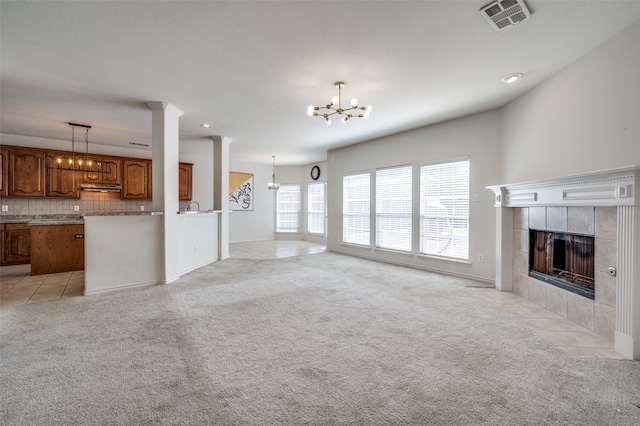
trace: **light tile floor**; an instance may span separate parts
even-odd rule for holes
[[[562,317],[512,292],[504,292],[493,288],[469,287],[468,289],[481,298],[486,300],[504,312],[531,329],[550,343],[566,352],[569,356],[621,359],[626,358],[614,350],[614,342],[605,338]]]
[[[511,292],[503,292],[491,287],[467,287],[472,292],[531,329],[552,344],[558,347],[571,356],[624,359],[625,358],[613,350],[613,342],[562,317],[526,299]],[[82,295],[84,291],[84,271],[80,271],[34,276],[30,276],[30,265],[5,266],[0,268],[0,307],[32,303]],[[265,241],[230,244],[230,257],[241,259],[273,259],[325,252],[326,246],[304,241],[269,240]]]
[[[241,259],[272,259],[289,257],[324,252],[327,248],[323,245],[305,241],[272,240],[254,242],[236,243],[230,244],[230,257]]]
[[[84,271],[78,271],[39,275],[33,276],[30,275],[30,264],[0,267],[0,307],[6,306],[27,304],[83,295],[84,291]]]

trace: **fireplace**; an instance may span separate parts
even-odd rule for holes
[[[512,291],[563,317],[614,341],[614,350],[631,359],[640,360],[640,221],[640,166],[629,166],[620,168],[518,183],[488,186],[495,193],[496,221],[496,289],[503,291]],[[595,242],[588,239],[592,234]],[[595,255],[589,260],[592,250]]]
[[[530,247],[529,252],[529,276],[563,289],[591,299],[595,299],[595,275],[594,236],[530,229],[529,234]]]

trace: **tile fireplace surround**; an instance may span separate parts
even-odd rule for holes
[[[487,187],[495,193],[496,221],[496,289],[503,291],[512,291],[578,324],[614,341],[615,350],[629,359],[640,360],[640,168],[632,166],[616,169],[522,183],[498,185]],[[533,229],[593,235],[595,239],[595,301],[528,276],[529,228]],[[616,272],[613,277],[607,270],[612,266]]]

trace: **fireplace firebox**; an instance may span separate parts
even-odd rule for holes
[[[594,268],[594,236],[530,229],[529,272],[529,276],[593,300],[595,287]]]

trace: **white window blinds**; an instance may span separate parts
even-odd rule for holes
[[[379,169],[376,173],[376,247],[410,252],[412,248],[412,169],[411,165]]]
[[[420,252],[424,254],[441,256],[464,260],[468,260],[469,246],[469,160],[421,166],[420,179]]]
[[[282,184],[277,192],[277,215],[276,232],[300,232],[300,185],[288,185]]]
[[[343,242],[355,244],[370,245],[370,173],[362,173],[360,174],[343,176]]]
[[[307,229],[308,233],[317,234],[325,234],[325,183],[308,183],[307,205]]]

